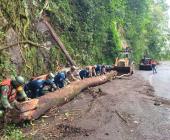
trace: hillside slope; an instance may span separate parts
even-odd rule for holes
[[[129,46],[133,49],[133,59],[138,62],[145,52],[153,57],[157,56],[159,58],[161,49],[165,46],[167,35],[164,33],[167,32],[167,19],[165,13],[167,9],[167,5],[161,1],[156,3],[151,0],[136,1],[136,0],[78,0],[34,0],[30,1],[24,0],[0,0],[0,72],[1,70],[0,79],[11,75],[22,74],[28,78],[33,75],[38,75],[50,71],[55,71],[60,66],[68,64],[63,54],[59,49],[50,35],[46,27],[42,24],[41,19],[46,18],[52,26],[60,38],[73,59],[79,64],[82,65],[102,63],[112,64],[115,57],[118,56],[117,50],[120,50],[125,40]],[[8,49],[3,49],[1,48],[12,46]]]

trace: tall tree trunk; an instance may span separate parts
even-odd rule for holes
[[[48,21],[44,19],[43,21],[48,28],[52,36],[56,42],[59,46],[61,50],[64,54],[69,63],[73,66],[74,65],[76,65],[75,61],[73,60],[66,49],[64,45],[58,36],[55,32],[54,30]]]

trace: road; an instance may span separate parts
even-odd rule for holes
[[[127,78],[119,79],[114,80],[103,85],[87,90],[83,92],[72,101],[58,108],[54,108],[49,111],[46,115],[37,121],[34,122],[34,125],[26,128],[22,128],[23,133],[29,138],[37,140],[48,140],[46,139],[55,140],[110,140],[170,140],[170,103],[161,101],[161,104],[154,105],[158,98],[154,98],[154,90],[152,86],[147,81],[149,76],[152,77],[151,81],[152,85],[154,80],[158,76],[161,71],[165,71],[164,65],[159,66],[158,74],[153,77],[151,72],[138,72],[132,76]],[[146,81],[143,77],[146,77]]]
[[[151,86],[153,86],[155,91],[155,95],[165,98],[170,99],[170,62],[161,62],[160,65],[157,66],[157,70],[158,72],[157,74],[153,74],[152,71],[139,71],[137,72],[143,76],[145,80],[149,81],[149,84],[150,82]]]

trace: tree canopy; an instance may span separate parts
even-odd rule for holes
[[[138,62],[144,54],[156,59],[169,58],[168,40],[169,38],[168,18],[167,13],[168,7],[164,0],[61,0],[38,0],[40,1],[32,0],[29,1],[25,0],[0,0],[0,21],[2,21],[3,25],[0,24],[0,40],[1,44],[0,48],[5,46],[6,34],[9,28],[12,28],[17,33],[19,41],[31,40],[36,43],[42,44],[48,41],[35,27],[35,24],[41,20],[42,16],[46,16],[65,45],[70,54],[77,63],[82,65],[102,63],[112,64],[119,51],[125,42],[133,51],[133,60]],[[53,47],[48,51],[49,57],[46,56],[36,48],[30,47],[24,47],[20,46],[25,65],[19,68],[18,72],[25,75],[30,75],[41,74],[47,71],[55,69],[56,61],[64,65],[66,61],[63,55],[55,44],[52,44]],[[0,70],[8,73],[14,71],[15,65],[10,59],[10,54],[6,51],[1,51],[0,64]],[[48,64],[46,68],[45,63],[49,63]],[[10,68],[12,63],[14,67]],[[5,24],[4,20],[8,21]]]

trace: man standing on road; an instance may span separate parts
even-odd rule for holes
[[[157,61],[153,60],[151,62],[153,74],[157,73],[156,66],[156,62]]]

